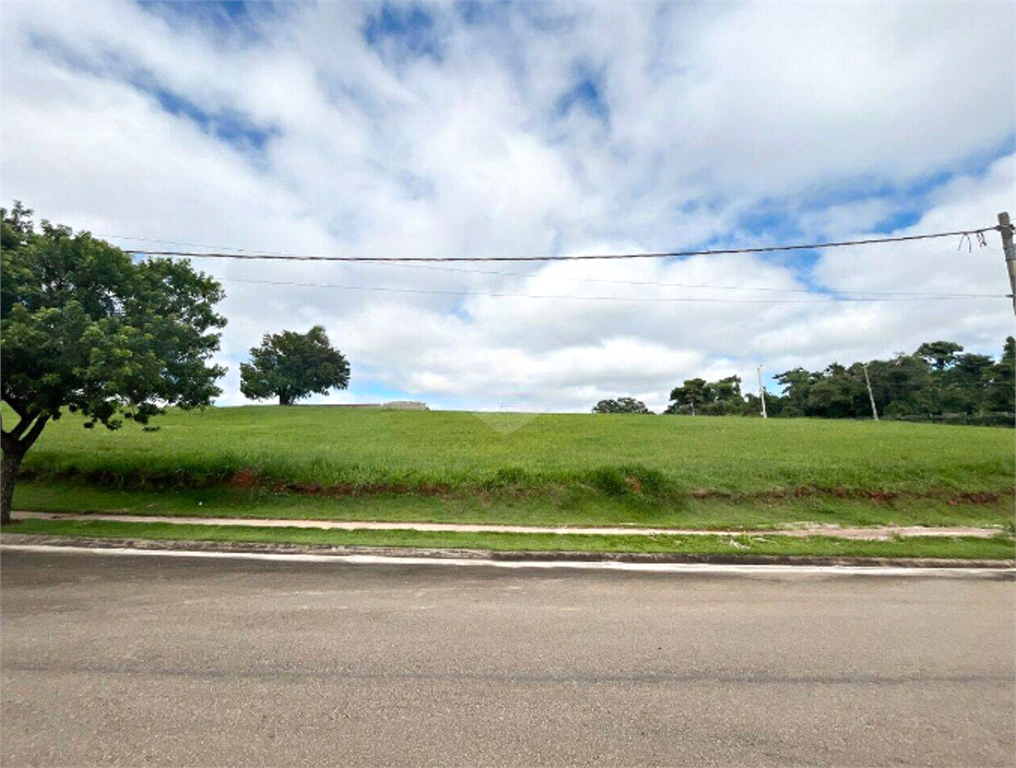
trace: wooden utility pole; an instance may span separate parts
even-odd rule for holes
[[[767,418],[767,413],[764,388],[762,378],[762,367],[760,364],[757,368],[761,405],[761,414],[763,419]]]
[[[877,422],[879,418],[872,390],[868,373],[868,367],[867,363],[862,363],[864,372],[867,389],[871,405],[873,419]]]
[[[1010,216],[1008,212],[1003,212],[998,214],[999,229],[1002,239],[1003,248],[1013,299],[1014,314],[1016,314],[1016,252],[1014,252],[1014,245],[1013,226],[1010,220]]]

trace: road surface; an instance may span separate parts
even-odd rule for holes
[[[259,560],[5,551],[0,586],[2,617],[0,760],[1,765],[768,765],[1013,765],[1016,748],[1016,625],[1013,574],[873,576],[809,572],[693,573],[280,562]]]

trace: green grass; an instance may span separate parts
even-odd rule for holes
[[[502,434],[476,415],[462,412],[356,411],[321,406],[215,408],[189,413],[174,411],[156,420],[161,431],[147,434],[131,422],[117,432],[82,429],[80,420],[68,416],[49,426],[27,457],[23,469],[37,478],[83,477],[107,485],[215,485],[239,476],[265,483],[331,487],[353,492],[410,491],[416,493],[487,490],[524,491],[570,487],[588,488],[605,497],[673,498],[697,491],[756,493],[802,488],[876,490],[903,493],[997,491],[1012,488],[1016,466],[1013,431],[1003,429],[880,422],[604,415],[541,415],[510,434]]]
[[[15,509],[122,511],[138,514],[467,522],[546,525],[628,525],[707,528],[765,528],[799,521],[848,525],[998,525],[1013,529],[1014,432],[1006,429],[880,422],[571,414],[533,416],[447,412],[368,411],[304,406],[286,408],[252,406],[185,413],[174,410],[156,420],[158,432],[145,432],[133,422],[116,432],[83,429],[81,419],[69,415],[50,425],[26,458],[15,498]]]
[[[25,520],[5,530],[13,533],[98,538],[299,544],[306,545],[410,547],[520,551],[626,552],[645,553],[851,557],[904,557],[1013,560],[1016,543],[1011,535],[1002,535],[988,539],[970,538],[913,538],[884,541],[853,541],[825,537],[672,535],[646,536],[418,532],[414,531],[332,531],[291,528],[257,528],[161,523],[128,523],[97,521],[47,521]]]
[[[79,481],[21,481],[15,491],[15,509],[56,512],[99,512],[156,516],[235,517],[279,519],[330,519],[334,520],[444,522],[557,526],[628,526],[709,529],[766,529],[786,523],[827,523],[848,526],[903,525],[950,526],[999,526],[1013,530],[1012,502],[1003,494],[995,504],[953,504],[941,499],[904,499],[874,503],[868,499],[845,499],[820,495],[763,502],[748,496],[740,499],[684,497],[665,502],[601,496],[593,491],[568,488],[524,495],[505,491],[432,495],[388,493],[337,497],[272,492],[261,489],[201,488],[174,488],[144,491],[99,487]]]

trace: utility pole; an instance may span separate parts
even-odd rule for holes
[[[767,414],[764,388],[762,378],[762,367],[760,364],[757,368],[761,405],[761,412],[762,418],[767,419]]]
[[[1006,264],[1008,272],[1013,299],[1014,314],[1016,314],[1016,253],[1014,249],[1013,226],[1010,220],[1010,216],[1008,212],[1003,212],[998,214],[999,230],[1001,235]]]
[[[867,389],[871,405],[873,419],[877,422],[879,418],[872,390],[868,373],[868,367],[867,363],[862,363],[864,372]]]

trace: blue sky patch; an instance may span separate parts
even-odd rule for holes
[[[205,111],[193,102],[164,88],[148,87],[138,84],[141,89],[146,91],[156,99],[163,110],[173,115],[185,117],[195,123],[202,131],[242,150],[262,151],[269,140],[279,132],[275,129],[258,126],[235,110],[224,109],[214,113]]]
[[[264,0],[257,2],[245,2],[241,0],[204,0],[200,2],[183,2],[160,0],[137,0],[139,6],[147,12],[158,16],[174,26],[195,25],[215,28],[216,32],[256,40],[262,37],[261,25],[263,21],[283,19],[293,8],[299,8],[298,4]]]
[[[480,25],[490,23],[501,16],[511,7],[511,3],[504,0],[500,0],[496,2],[480,2],[476,0],[461,0],[453,4],[454,9],[460,19],[465,23],[471,25]]]
[[[586,76],[580,80],[558,100],[556,109],[558,117],[562,117],[568,114],[573,108],[581,108],[585,110],[591,115],[604,123],[609,123],[610,113],[609,107],[604,99],[600,88],[591,77]]]
[[[69,69],[124,82],[154,98],[165,112],[186,118],[196,124],[202,131],[242,150],[263,151],[268,141],[279,133],[276,128],[257,125],[238,111],[227,108],[210,111],[199,106],[191,100],[160,85],[152,74],[116,51],[107,49],[88,55],[78,51],[58,40],[41,36],[33,36],[30,41],[34,47]]]
[[[85,72],[102,77],[108,76],[122,78],[124,73],[138,72],[137,67],[128,62],[122,55],[108,48],[104,48],[90,55],[83,53],[57,38],[39,34],[29,33],[28,37],[31,47],[40,52],[50,60],[56,62],[73,71]]]
[[[422,7],[415,5],[400,5],[383,3],[379,11],[369,15],[362,29],[363,37],[369,45],[394,58],[401,60],[411,57],[427,57],[437,61],[441,61],[441,46],[434,17]]]

